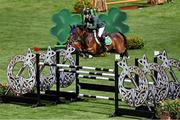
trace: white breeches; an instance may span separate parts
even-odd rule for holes
[[[101,45],[98,39],[97,38],[96,34],[96,30],[93,30],[93,32],[96,42],[100,45]]]
[[[101,27],[103,28],[99,28],[98,33],[98,37],[101,37],[102,33],[103,34],[105,27]]]

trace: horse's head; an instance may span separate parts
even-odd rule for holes
[[[74,25],[69,27],[71,28],[70,33],[68,40],[68,44],[74,46],[74,47],[79,49],[80,45],[79,44],[78,39],[81,35],[82,31],[79,26],[76,26]]]
[[[75,42],[78,38],[76,26],[72,25],[74,26],[70,26],[70,34],[68,40],[69,43],[71,44]]]

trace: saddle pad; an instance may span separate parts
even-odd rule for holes
[[[105,39],[105,45],[111,45],[112,43],[112,41],[110,37],[108,36],[106,36]]]

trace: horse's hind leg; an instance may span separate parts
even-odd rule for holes
[[[127,49],[122,53],[120,53],[120,58],[123,58],[124,56],[128,58],[128,53]]]
[[[129,57],[127,49],[126,49],[124,53],[123,53],[125,57],[126,55],[127,59]]]

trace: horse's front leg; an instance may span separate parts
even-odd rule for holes
[[[82,57],[88,58],[86,57],[88,57],[88,53],[86,49],[82,47],[80,49],[76,49],[78,54]]]
[[[87,52],[84,53],[84,54],[86,58],[93,58],[93,56]]]
[[[80,49],[75,50],[77,51],[78,55],[81,55],[79,56],[84,57],[84,54],[82,50]]]
[[[82,51],[84,55],[85,58],[92,58],[93,57],[92,53],[88,47],[87,49],[83,49]]]

